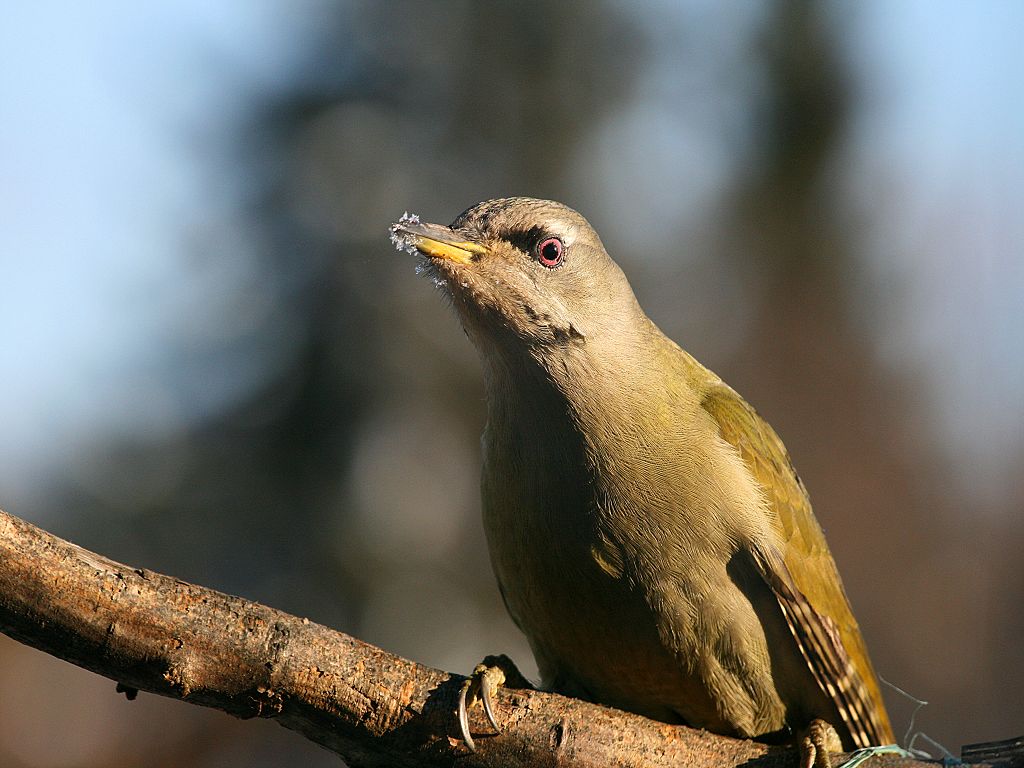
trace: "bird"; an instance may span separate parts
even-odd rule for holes
[[[640,306],[628,280],[585,217],[561,202],[512,196],[477,203],[445,227],[406,213],[389,229],[395,246],[419,256],[419,270],[432,278],[453,307],[482,364],[488,414],[482,437],[481,511],[491,563],[508,613],[527,638],[538,665],[541,688],[647,716],[726,735],[797,744],[803,765],[825,768],[830,752],[887,744],[894,738],[870,657],[807,492],[779,435],[738,393],[659,330]],[[496,730],[491,697],[507,676],[501,666],[484,661],[467,680],[458,705],[463,739],[473,749],[465,709],[480,700]]]

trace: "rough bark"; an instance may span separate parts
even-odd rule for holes
[[[132,568],[83,549],[0,511],[0,630],[15,639],[118,682],[120,691],[141,690],[222,710],[240,718],[269,717],[341,756],[352,766],[424,766],[460,764],[468,766],[795,766],[795,752],[665,724],[580,701],[532,690],[500,690],[496,712],[504,733],[490,738],[484,721],[475,716],[474,727],[480,730],[476,753],[470,753],[456,736],[455,703],[463,677],[419,665],[308,620],[140,568]],[[915,761],[886,757],[881,761],[913,767]]]

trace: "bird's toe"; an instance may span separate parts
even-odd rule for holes
[[[489,656],[474,668],[473,672],[463,683],[460,689],[457,711],[460,734],[469,751],[475,751],[476,746],[470,730],[469,717],[469,710],[476,702],[480,701],[488,722],[495,732],[500,733],[502,729],[495,714],[494,701],[498,689],[508,683],[517,688],[532,688],[507,656]]]
[[[799,742],[800,762],[800,768],[831,768],[830,753],[843,751],[841,741],[835,729],[828,723],[820,719],[815,719],[808,724]]]

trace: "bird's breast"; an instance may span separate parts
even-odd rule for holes
[[[492,408],[484,436],[483,515],[492,563],[511,615],[530,640],[546,686],[667,721],[683,721],[728,732],[749,732],[745,723],[723,723],[706,679],[715,646],[735,634],[763,646],[756,615],[727,575],[727,565],[734,552],[744,501],[721,490],[730,457],[697,452],[684,414],[673,420],[673,430],[659,430],[629,417],[628,404],[607,410],[603,424],[581,423],[579,415],[563,405],[545,408],[540,397],[514,407]]]
[[[618,543],[600,527],[592,485],[569,470],[560,474],[511,470],[489,459],[483,472],[484,520],[492,563],[510,614],[529,639],[540,670],[544,687],[633,709],[635,698],[616,683],[631,689],[640,685],[656,700],[658,688],[676,676],[665,673],[677,666],[661,639],[642,584],[630,576],[632,567]],[[653,707],[647,714],[670,721],[672,715]]]

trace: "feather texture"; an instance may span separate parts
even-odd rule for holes
[[[723,439],[736,449],[765,494],[774,527],[783,547],[754,552],[758,569],[778,601],[792,635],[818,684],[835,704],[851,741],[858,747],[892,742],[893,736],[865,646],[822,531],[811,510],[809,497],[780,438],[746,401],[722,382],[708,389],[701,406],[714,418]]]

